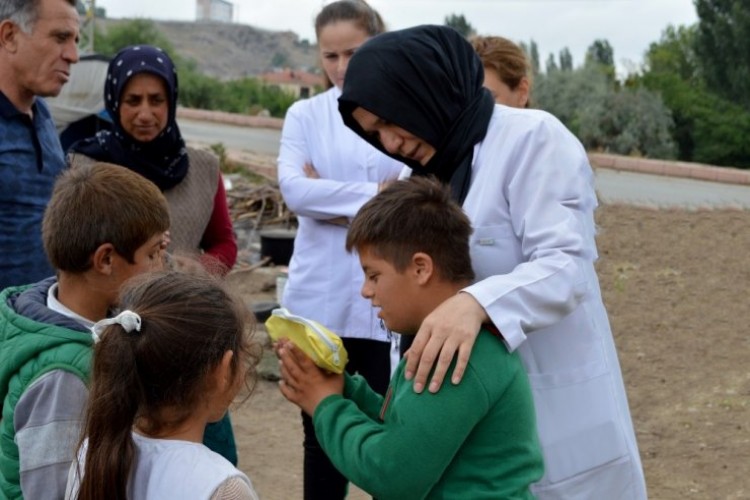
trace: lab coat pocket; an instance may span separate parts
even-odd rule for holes
[[[630,500],[646,498],[642,481],[630,457],[623,457],[614,461],[556,483],[548,483],[545,479],[531,486],[531,492],[540,500],[549,500],[562,498],[574,500],[607,499],[626,499]]]
[[[521,261],[520,246],[511,226],[507,224],[495,225],[475,227],[470,240],[471,258],[477,281],[492,275],[510,273]]]
[[[539,435],[545,462],[545,476],[541,483],[557,483],[614,461],[628,454],[626,439],[618,418],[617,407],[610,389],[612,381],[607,370],[594,364],[553,379],[548,375],[529,375],[536,408]]]
[[[577,434],[569,436],[547,446],[543,446],[543,452],[545,463],[546,479],[551,483],[556,483],[597,468],[626,456],[627,448],[623,435],[616,427],[615,422],[607,422],[581,431]]]

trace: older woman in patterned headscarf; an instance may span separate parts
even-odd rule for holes
[[[237,250],[217,158],[210,153],[187,148],[175,119],[178,93],[177,75],[170,57],[161,49],[146,45],[123,48],[110,62],[104,89],[105,106],[113,121],[113,131],[101,131],[94,136],[80,141],[71,147],[71,164],[92,160],[114,163],[133,170],[155,183],[163,192],[169,203],[171,222],[169,251],[198,257],[209,271],[225,274],[235,263]]]

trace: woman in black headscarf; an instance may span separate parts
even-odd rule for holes
[[[71,147],[70,164],[91,161],[103,161],[124,166],[148,178],[162,190],[170,206],[170,251],[198,258],[209,271],[224,275],[232,268],[236,260],[237,248],[217,158],[211,153],[186,147],[176,121],[178,86],[177,75],[170,57],[159,48],[145,45],[123,48],[110,62],[104,89],[105,107],[113,122],[113,131],[100,131],[93,137],[79,141]]]
[[[146,177],[160,188],[168,201],[170,212],[170,243],[168,250],[179,255],[196,256],[209,272],[224,275],[233,267],[238,252],[217,157],[210,153],[186,147],[176,122],[178,83],[173,63],[167,54],[158,48],[146,45],[123,48],[110,62],[104,89],[105,106],[113,122],[113,131],[100,131],[93,137],[79,141],[70,148],[69,160],[72,167],[89,162],[101,161],[121,165]],[[204,440],[206,445],[237,465],[237,451],[228,413],[222,420],[207,427]],[[192,259],[182,259],[183,265],[189,265]]]
[[[429,173],[446,182],[451,182],[454,195],[461,202],[468,192],[473,147],[485,136],[494,108],[494,99],[482,86],[483,74],[481,62],[462,46],[453,46],[454,31],[424,27],[430,37],[418,36],[418,31],[407,30],[395,32],[364,47],[366,62],[357,66],[358,70],[347,71],[345,92],[340,99],[340,110],[346,124],[376,147],[390,153],[414,169],[418,175]],[[370,111],[386,122],[397,124],[435,149],[428,166],[408,154],[412,151],[388,151],[372,133],[365,133],[358,122],[352,115],[357,106]],[[424,58],[433,53],[441,53],[441,58]]]
[[[433,364],[437,360],[429,391],[437,392],[447,371],[454,383],[459,383],[481,324],[492,324],[510,350],[518,350],[529,375],[537,411],[538,430],[545,460],[545,476],[532,490],[541,498],[646,498],[645,484],[616,352],[593,264],[597,257],[593,213],[597,204],[591,169],[582,145],[558,120],[543,111],[515,109],[494,104],[490,92],[483,88],[483,66],[469,43],[450,27],[422,26],[376,36],[358,49],[350,61],[338,107],[346,124],[373,145],[411,167],[414,175],[434,175],[449,185],[473,223],[471,254],[477,282],[443,303],[425,319],[407,356],[406,378],[415,377],[415,390],[421,393]],[[456,352],[459,358],[451,373],[448,368]]]

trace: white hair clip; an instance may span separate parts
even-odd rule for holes
[[[95,344],[101,340],[101,334],[105,328],[111,325],[117,324],[121,325],[124,330],[129,333],[135,330],[139,332],[141,329],[141,317],[135,312],[129,310],[125,310],[114,317],[101,320],[92,327],[92,337]]]

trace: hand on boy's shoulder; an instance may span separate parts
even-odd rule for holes
[[[431,372],[429,391],[436,394],[439,390],[455,356],[457,361],[451,377],[451,383],[457,384],[461,381],[481,325],[488,320],[486,312],[473,296],[462,292],[451,297],[437,307],[423,321],[411,347],[405,370],[407,380],[414,378],[414,390],[418,393],[422,392]]]

